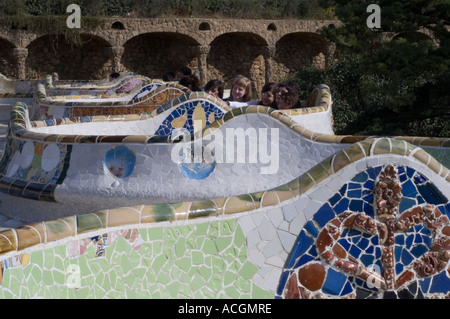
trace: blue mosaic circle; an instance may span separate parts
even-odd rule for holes
[[[189,179],[202,180],[206,178],[211,175],[214,170],[216,165],[215,161],[213,162],[209,162],[205,161],[204,154],[204,147],[200,148],[196,150],[189,148],[185,149],[184,155],[181,155],[180,160],[181,161],[178,166],[182,174]]]
[[[109,173],[118,178],[126,178],[131,174],[134,169],[136,161],[136,156],[131,150],[124,146],[118,146],[111,149],[105,154],[104,163],[104,167]]]

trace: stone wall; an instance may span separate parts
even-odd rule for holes
[[[222,19],[121,19],[106,19],[103,26],[93,31],[81,30],[83,37],[81,46],[74,46],[66,42],[62,35],[43,35],[24,30],[0,30],[0,72],[12,78],[31,79],[43,78],[49,73],[58,72],[61,79],[78,79],[93,80],[105,78],[111,72],[126,70],[133,71],[152,78],[160,78],[168,71],[175,70],[185,65],[199,70],[203,85],[210,79],[217,78],[228,84],[238,73],[253,79],[254,89],[258,92],[266,81],[279,81],[299,70],[302,66],[312,63],[320,67],[326,66],[328,49],[318,31],[321,27],[337,23],[335,21],[291,20],[246,20]]]

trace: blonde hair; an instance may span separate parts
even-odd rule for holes
[[[245,102],[251,101],[252,97],[252,91],[251,80],[245,76],[239,75],[233,80],[231,87],[231,93],[235,85],[245,88],[245,94],[243,98]],[[233,97],[231,94],[229,100],[233,102]]]

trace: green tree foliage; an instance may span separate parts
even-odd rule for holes
[[[269,19],[286,18],[331,18],[332,14],[320,9],[319,0],[94,0],[19,0],[2,0],[0,4],[0,15],[6,15],[25,14],[37,16],[48,15],[64,15],[68,4],[75,3],[79,5],[84,16],[123,16],[142,17],[185,16],[199,17]]]
[[[450,95],[449,91],[450,57],[450,43],[449,22],[450,2],[446,0],[422,0],[394,1],[380,0],[376,3],[381,7],[381,30],[372,30],[367,27],[366,21],[370,13],[365,12],[369,2],[365,1],[334,0],[336,15],[342,23],[339,27],[325,27],[321,32],[330,41],[335,43],[337,48],[336,57],[340,62],[332,64],[328,69],[323,71],[317,70],[314,76],[320,78],[322,83],[330,83],[335,97],[335,118],[337,132],[345,134],[450,136]],[[297,78],[304,78],[312,70],[302,70]]]

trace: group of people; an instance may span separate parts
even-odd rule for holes
[[[232,108],[251,105],[262,105],[281,110],[286,109],[293,109],[301,107],[301,101],[299,100],[298,89],[295,83],[291,81],[287,81],[280,83],[270,82],[265,84],[261,91],[261,99],[253,99],[251,80],[243,75],[238,75],[231,84],[230,93],[229,97],[224,99],[224,83],[217,79],[210,80],[201,90],[199,77],[187,67],[182,67],[177,73],[171,72],[164,75],[163,80],[168,81],[178,80],[180,84],[187,87],[192,91],[203,91],[227,102]]]

